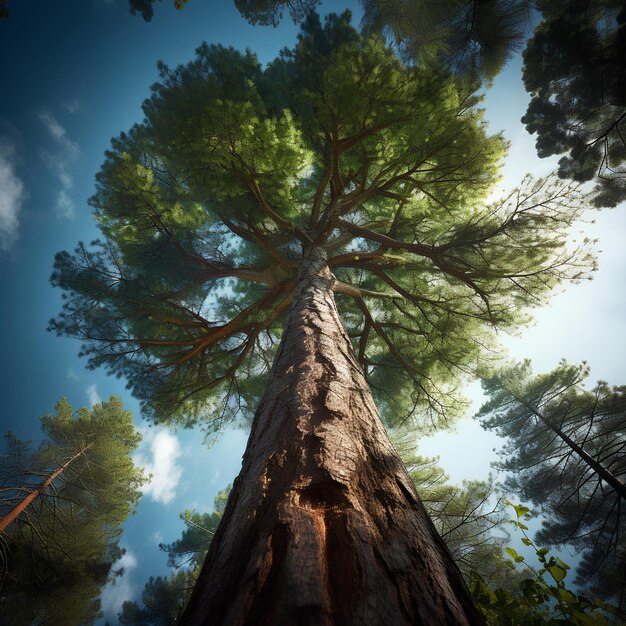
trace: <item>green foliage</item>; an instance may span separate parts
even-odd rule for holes
[[[429,516],[463,574],[468,579],[472,571],[480,572],[483,578],[490,581],[501,577],[502,569],[498,560],[504,538],[494,534],[494,530],[502,528],[503,520],[501,508],[497,502],[494,506],[490,501],[495,499],[493,488],[488,481],[464,481],[461,487],[448,483],[448,477],[438,464],[436,459],[431,459],[414,454],[403,453],[402,457],[408,469],[418,494]]]
[[[192,591],[214,533],[223,514],[231,487],[230,485],[214,497],[214,512],[201,514],[197,512],[186,510],[181,516],[187,525],[180,538],[169,544],[160,544],[160,548],[168,553],[168,566],[177,569],[166,577],[150,577],[144,588],[142,595],[143,608],[134,602],[124,601],[119,617],[120,623],[129,626],[168,626],[175,624]]]
[[[157,0],[129,0],[129,6],[130,12],[134,15],[138,13],[142,16],[145,21],[151,21],[154,14],[154,4]],[[174,5],[177,10],[182,10],[189,0],[174,0]]]
[[[528,0],[493,0],[486,2],[459,0],[360,0],[364,10],[363,27],[366,31],[384,33],[394,40],[403,58],[410,62],[429,67],[443,67],[456,73],[491,79],[502,69],[512,53],[519,48],[525,31],[529,6]],[[300,22],[319,5],[319,0],[235,0],[235,4],[243,17],[253,24],[278,26],[286,8],[293,22]],[[146,21],[152,20],[154,0],[129,0],[131,13],[141,13]],[[175,0],[176,7],[181,9],[187,0]]]
[[[626,387],[611,388],[603,381],[590,391],[582,387],[589,370],[584,366],[573,366],[563,362],[551,372],[533,378],[528,361],[504,370],[483,383],[490,398],[478,415],[484,428],[494,429],[509,440],[496,467],[508,474],[503,488],[533,503],[546,518],[536,540],[548,544],[571,544],[584,554],[578,570],[576,583],[587,586],[603,597],[620,596],[626,585],[626,545],[624,541],[626,521],[622,511],[626,494],[623,478],[626,473]]]
[[[478,573],[472,573],[469,584],[471,594],[475,603],[484,614],[489,626],[526,626],[568,624],[576,626],[609,625],[608,614],[614,614],[614,607],[596,600],[591,600],[570,590],[566,584],[567,572],[571,568],[558,557],[549,555],[550,550],[546,548],[538,548],[526,533],[527,527],[523,522],[530,510],[526,507],[505,501],[516,512],[516,519],[509,521],[521,531],[523,544],[534,550],[538,566],[531,566],[525,558],[509,547],[504,549],[511,559],[506,561],[511,570],[516,570],[521,564],[524,576],[520,580],[518,589],[491,588]]]
[[[350,26],[348,14],[329,16],[323,25],[313,13],[306,20],[297,44],[263,69],[252,53],[203,44],[192,62],[172,70],[161,64],[161,79],[144,105],[145,121],[115,139],[98,176],[96,193],[91,200],[104,240],[57,255],[52,282],[66,291],[64,310],[50,325],[57,333],[81,338],[91,367],[103,366],[125,378],[151,418],[186,424],[199,420],[217,430],[225,419],[254,410],[265,382],[297,279],[298,265],[306,247],[323,246],[336,277],[339,311],[385,418],[393,425],[408,419],[415,425],[435,427],[461,409],[456,392],[463,376],[472,373],[487,348],[494,343],[494,328],[512,328],[524,320],[519,309],[539,302],[558,281],[580,278],[592,263],[585,250],[573,253],[565,248],[567,230],[583,206],[574,189],[549,181],[528,181],[508,198],[487,206],[484,200],[498,178],[498,167],[506,146],[501,136],[488,137],[472,82],[403,64],[378,35],[363,36]]]
[[[29,505],[8,529],[5,537],[7,552],[7,572],[2,590],[2,614],[12,619],[11,624],[43,623],[64,626],[94,623],[99,616],[99,592],[111,574],[111,565],[123,554],[118,545],[122,524],[137,503],[143,478],[141,471],[134,467],[130,455],[141,439],[134,428],[130,412],[124,410],[120,398],[112,397],[107,401],[96,405],[90,410],[85,407],[74,413],[67,400],[61,399],[56,406],[56,413],[41,418],[44,442],[35,453],[9,434],[8,448],[1,467],[3,488],[0,512],[3,516],[64,463],[75,457],[48,489]]]
[[[243,17],[254,24],[259,24],[277,26],[283,15],[283,10],[288,9],[290,16],[295,23],[299,22],[303,20],[309,12],[314,11],[320,0],[235,0],[235,4]]]
[[[231,489],[230,485],[214,497],[214,511],[210,513],[199,513],[188,509],[181,515],[181,519],[187,524],[187,528],[183,531],[181,538],[170,544],[160,544],[160,548],[168,553],[168,566],[178,568],[185,566],[191,569],[196,569],[201,566],[212,538],[224,512],[227,499]]]
[[[142,593],[142,609],[135,602],[125,601],[122,606],[122,611],[119,615],[119,623],[128,626],[170,626],[176,623],[194,586],[199,570],[180,569],[172,573],[167,577],[151,577],[146,584]]]
[[[319,4],[319,0],[235,0],[235,4],[242,15],[251,23],[276,26],[282,18],[284,9],[288,9],[289,15],[295,22],[299,22]],[[155,0],[129,0],[129,7],[131,14],[140,14],[145,21],[151,21],[153,17]],[[174,5],[178,10],[182,10],[189,0],[174,0]]]
[[[362,0],[364,11],[364,25],[368,28],[384,32],[392,36],[405,58],[428,67],[445,67],[458,74],[468,74],[489,80],[500,72],[509,58],[521,45],[526,25],[529,2],[517,0],[502,0],[483,2],[460,0]]]
[[[538,0],[536,4],[542,18],[524,53],[524,83],[532,98],[523,120],[529,132],[537,134],[536,146],[539,156],[566,154],[559,160],[559,176],[577,181],[596,180],[594,200],[595,205],[613,207],[626,198],[626,63],[626,9],[622,0]]]

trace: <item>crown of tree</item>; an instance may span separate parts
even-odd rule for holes
[[[486,204],[507,146],[501,135],[488,136],[475,93],[476,83],[439,72],[403,65],[380,37],[359,35],[347,14],[329,16],[323,26],[316,15],[308,16],[297,44],[263,68],[253,53],[202,44],[193,62],[173,69],[160,65],[161,79],[144,105],[145,120],[114,140],[103,164],[91,202],[104,240],[57,255],[53,283],[67,291],[64,310],[50,328],[82,339],[91,367],[102,365],[126,379],[150,416],[188,422],[207,415],[215,427],[232,411],[255,409],[281,335],[284,315],[290,303],[304,250],[321,247],[335,276],[340,315],[384,416],[400,420],[420,414],[435,424],[440,415],[452,416],[458,407],[451,397],[461,374],[473,370],[496,328],[508,328],[521,322],[520,309],[537,301],[562,278],[579,278],[591,263],[587,251],[565,249],[565,232],[581,211],[574,188],[558,182],[530,181],[501,201]]]

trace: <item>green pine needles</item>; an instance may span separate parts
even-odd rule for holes
[[[161,79],[144,105],[145,121],[115,139],[98,176],[96,193],[91,200],[103,239],[57,255],[52,282],[66,292],[63,311],[49,326],[58,333],[80,338],[91,367],[103,366],[126,379],[149,417],[187,424],[200,420],[214,429],[233,414],[251,414],[263,389],[297,280],[299,262],[308,247],[323,247],[337,280],[334,288],[342,321],[384,416],[391,424],[409,420],[422,426],[436,426],[444,415],[451,419],[461,406],[456,391],[461,377],[475,370],[498,328],[513,328],[524,319],[519,310],[539,302],[561,280],[582,278],[593,263],[586,247],[576,250],[567,247],[567,229],[579,215],[582,202],[574,187],[553,181],[527,181],[507,199],[488,203],[507,144],[500,135],[488,136],[475,93],[477,83],[447,74],[404,65],[380,37],[360,35],[347,14],[329,16],[323,25],[315,15],[308,16],[297,44],[263,68],[254,54],[203,43],[192,62],[174,69],[160,65]]]

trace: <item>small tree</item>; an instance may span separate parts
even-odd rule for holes
[[[144,588],[142,595],[142,608],[136,602],[124,601],[119,617],[121,624],[132,626],[150,626],[154,624],[169,626],[177,623],[195,584],[208,548],[223,514],[231,487],[229,486],[217,494],[214,500],[214,512],[201,514],[195,511],[187,510],[180,516],[187,525],[180,538],[169,544],[160,544],[160,549],[168,553],[168,566],[176,570],[166,577],[150,577]]]
[[[133,465],[130,455],[141,439],[134,428],[130,412],[124,410],[119,398],[113,397],[108,401],[96,405],[90,410],[84,407],[75,414],[65,398],[57,403],[56,414],[41,418],[44,441],[36,453],[9,434],[7,453],[2,460],[2,486],[0,510],[5,515],[6,575],[2,591],[1,612],[12,624],[43,623],[63,626],[94,623],[99,615],[98,596],[110,573],[112,564],[122,553],[118,546],[122,524],[140,497],[141,471]]]
[[[449,483],[448,478],[436,460],[418,456],[409,457],[403,456],[416,490],[438,532],[443,539],[467,581],[472,572],[479,572],[486,581],[498,578],[501,572],[497,558],[501,551],[505,538],[504,533],[499,536],[493,531],[503,530],[503,517],[501,508],[492,486],[487,481],[464,481],[461,487]]]

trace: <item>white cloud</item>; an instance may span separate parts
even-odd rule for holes
[[[79,376],[81,375],[77,374],[73,367],[70,367],[67,372],[66,376],[68,380],[75,381],[79,381],[81,377]]]
[[[164,536],[162,532],[160,531],[156,531],[156,532],[152,534],[151,538],[152,542],[153,542],[158,545],[164,542]]]
[[[75,215],[75,205],[73,201],[64,188],[57,194],[56,213],[59,218],[72,219]]]
[[[132,552],[128,551],[117,561],[113,564],[112,571],[123,569],[124,573],[120,576],[115,577],[109,581],[103,589],[100,597],[102,610],[106,616],[111,617],[116,616],[121,611],[122,605],[125,600],[131,600],[134,595],[135,588],[129,576],[130,572],[137,568],[137,560]]]
[[[73,177],[70,172],[73,164],[80,152],[79,146],[70,139],[64,127],[47,111],[43,111],[39,115],[40,120],[57,146],[57,150],[53,152],[42,150],[40,156],[46,166],[57,178],[61,186],[57,196],[57,200],[55,210],[57,217],[64,219],[72,219],[75,214],[75,205],[70,193],[74,185]]]
[[[184,469],[176,462],[181,455],[181,446],[176,436],[165,430],[161,430],[154,433],[150,431],[144,438],[144,444],[150,444],[150,450],[147,454],[143,451],[134,456],[135,463],[143,468],[147,474],[152,474],[149,482],[143,486],[142,490],[145,495],[149,495],[155,501],[164,504],[170,503],[176,497],[176,489],[180,481]]]
[[[77,98],[75,98],[70,100],[63,103],[62,107],[70,113],[74,115],[83,111],[83,107],[82,102]]]
[[[0,138],[0,249],[5,251],[10,249],[18,236],[19,216],[25,196],[25,191],[23,183],[16,173],[13,161],[15,154],[14,145]]]
[[[221,475],[221,471],[218,469],[217,469],[212,478],[210,482],[211,485],[213,485],[217,484],[217,482]]]
[[[96,404],[102,403],[102,399],[98,393],[96,384],[91,384],[86,390],[87,395],[90,403],[92,407]]]

